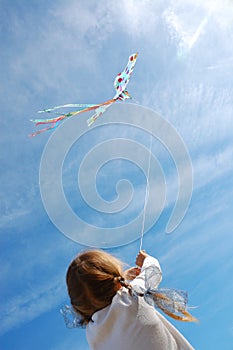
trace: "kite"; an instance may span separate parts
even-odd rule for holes
[[[130,55],[128,62],[125,68],[122,72],[117,75],[114,81],[114,87],[116,92],[114,97],[111,99],[99,104],[67,104],[39,111],[38,113],[50,113],[55,111],[61,108],[77,108],[77,110],[66,113],[53,118],[47,119],[32,119],[36,126],[41,125],[48,124],[49,126],[34,133],[30,135],[32,137],[45,131],[57,128],[64,119],[86,112],[94,110],[94,115],[90,117],[87,121],[88,126],[92,125],[106,110],[109,107],[116,101],[124,101],[132,98],[126,89],[133,71],[137,59],[138,53]]]

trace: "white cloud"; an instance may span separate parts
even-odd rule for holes
[[[170,9],[165,12],[165,19],[168,25],[171,29],[171,33],[174,38],[178,40],[179,46],[179,55],[187,54],[193,47],[198,40],[202,33],[209,19],[210,13],[207,13],[197,26],[193,28],[193,22],[196,23],[196,18],[194,17],[195,21],[193,21],[193,12],[191,13],[186,13],[185,15],[177,13],[173,12],[177,9]],[[186,23],[182,23],[182,19],[186,19]],[[189,16],[192,16],[192,20],[191,22]],[[192,26],[190,29],[190,22]]]
[[[227,175],[232,171],[232,164],[231,160],[233,159],[233,147],[229,146],[224,149],[216,152],[217,153],[207,155],[203,154],[196,159],[194,163],[194,168],[195,188],[199,188],[206,185],[212,181],[222,176]]]
[[[1,303],[1,327],[0,334],[3,334],[32,320],[38,317],[42,314],[56,308],[67,299],[67,294],[65,284],[65,269],[60,267],[68,255],[68,261],[71,261],[71,254],[75,255],[74,248],[75,248],[70,240],[56,241],[56,248],[54,251],[54,240],[48,238],[46,242],[42,242],[40,237],[40,244],[36,239],[30,240],[30,237],[21,237],[21,242],[16,248],[12,243],[11,250],[11,259],[6,259],[2,255],[1,264],[1,284],[2,294],[7,295]],[[34,252],[38,250],[38,243],[42,252],[39,255]],[[9,294],[9,290],[17,290],[17,292]]]
[[[135,38],[136,37],[149,36],[154,30],[158,24],[159,14],[158,9],[162,6],[158,2],[154,2],[149,0],[144,0],[139,2],[134,0],[122,1],[118,3],[114,10],[115,16],[115,25],[119,25],[121,29],[129,35]]]
[[[0,228],[6,227],[11,225],[15,225],[15,222],[20,218],[28,216],[31,212],[30,210],[24,210],[18,209],[20,210],[12,210],[14,211],[10,213],[5,215],[2,215],[0,219]]]
[[[62,281],[61,277],[50,281],[45,285],[35,286],[37,287],[20,294],[8,299],[4,303],[1,307],[1,328],[0,333],[1,335],[10,330],[32,320],[42,314],[50,310],[55,307],[64,300],[64,290]]]

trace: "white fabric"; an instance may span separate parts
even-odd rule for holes
[[[158,312],[151,306],[146,303],[142,297],[134,297],[130,296],[127,289],[121,288],[114,297],[111,304],[105,308],[95,313],[92,318],[94,322],[89,323],[86,330],[87,340],[91,349],[96,350],[195,350],[175,327],[169,322]],[[158,260],[152,257],[147,257],[144,261],[140,275],[130,284],[144,287],[145,268],[154,265],[161,269]]]

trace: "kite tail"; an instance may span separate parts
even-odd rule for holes
[[[45,128],[37,131],[37,132],[30,134],[29,137],[35,137],[35,136],[44,132],[48,130],[49,130],[57,128],[60,123],[60,121],[56,122],[55,122],[50,126]]]
[[[58,109],[65,108],[79,108],[80,110],[84,109],[89,106],[89,107],[91,106],[95,106],[94,104],[90,105],[92,104],[67,104],[63,105],[57,106],[51,108],[38,111],[38,113],[50,113]]]
[[[46,124],[55,123],[59,122],[65,118],[69,116],[67,115],[63,115],[55,118],[45,119],[36,119],[30,120],[35,123],[36,126]]]
[[[40,125],[49,124],[53,124],[43,129],[39,130],[36,132],[29,135],[31,137],[33,137],[44,132],[48,130],[55,129],[61,122],[61,121],[67,117],[67,115],[63,115],[61,116],[56,118],[46,119],[47,120],[40,119],[30,120],[34,122],[36,126]]]
[[[114,98],[99,104],[85,104],[87,105],[81,104],[74,105],[79,107],[79,110],[67,113],[54,118],[46,119],[36,119],[30,120],[34,122],[36,126],[46,124],[51,124],[53,125],[49,126],[30,135],[32,137],[44,132],[45,131],[50,130],[55,128],[66,118],[79,114],[93,110],[96,112],[94,116],[90,118],[92,120],[88,122],[88,126],[92,124],[111,104],[117,100],[118,99]],[[38,112],[40,113],[46,112],[48,113],[59,108],[73,106],[75,106],[70,104],[71,105],[67,105],[59,106],[41,111]]]
[[[107,110],[107,108],[111,106],[111,104],[115,102],[117,100],[114,100],[114,101],[110,103],[107,105],[102,106],[98,107],[95,111],[95,114],[88,119],[87,122],[88,127],[90,127],[96,120],[98,118]]]

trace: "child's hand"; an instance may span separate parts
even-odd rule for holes
[[[140,269],[138,267],[134,267],[129,269],[125,271],[124,272],[124,276],[126,280],[132,280],[136,278],[140,273]]]
[[[141,250],[138,254],[136,258],[136,265],[140,267],[142,267],[144,261],[147,256],[150,256],[144,251],[146,250]]]

